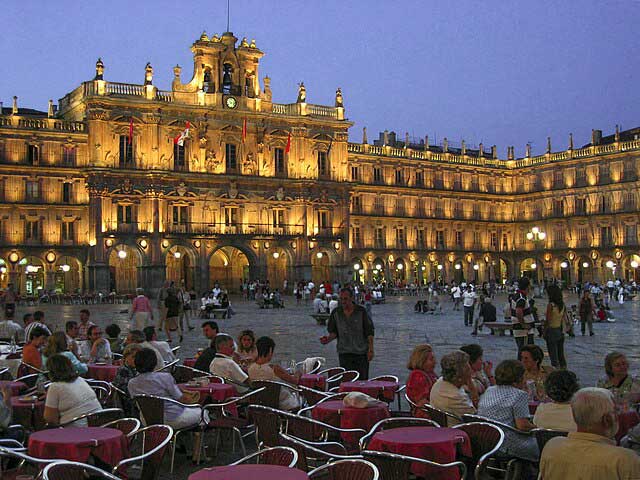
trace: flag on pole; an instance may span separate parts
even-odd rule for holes
[[[132,144],[133,134],[133,119],[134,118],[130,117],[129,129],[128,134],[128,139],[127,143],[130,144]]]
[[[291,133],[289,132],[287,141],[285,149],[285,153],[289,153],[290,152],[291,144]]]
[[[181,146],[185,145],[184,144],[184,140],[189,137],[189,134],[190,124],[187,120],[185,127],[185,128],[178,136],[174,137],[174,144]]]
[[[243,119],[242,138],[242,143],[246,143],[245,142],[247,135],[247,122],[246,118]]]

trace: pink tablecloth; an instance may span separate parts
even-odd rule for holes
[[[388,406],[384,402],[379,402],[367,408],[361,408],[345,407],[342,400],[320,402],[312,409],[312,417],[317,420],[342,428],[359,428],[368,431],[379,421],[390,416]],[[350,443],[356,443],[360,438],[354,434],[343,434],[342,437],[345,442]]]
[[[304,374],[300,376],[299,385],[300,385],[322,391],[326,390],[326,377],[318,374]]]
[[[23,382],[9,381],[0,381],[0,389],[9,388],[11,392],[12,396],[18,396],[22,391],[27,389],[27,385]]]
[[[92,379],[104,381],[111,382],[115,379],[117,372],[119,368],[117,365],[106,365],[88,364],[88,372],[87,376]]]
[[[353,382],[344,382],[340,384],[339,392],[350,392],[355,391],[364,393],[374,398],[375,398],[387,401],[393,401],[395,393],[401,385],[397,382],[385,381],[355,381]]]
[[[91,454],[110,466],[114,465],[128,456],[128,446],[126,438],[120,430],[101,427],[72,427],[70,428],[42,430],[31,435],[28,444],[28,452],[31,456],[50,459],[63,459],[87,463]]]
[[[188,476],[188,480],[245,480],[251,478],[258,478],[261,480],[308,480],[309,478],[305,472],[297,469],[274,465],[256,464],[244,464],[246,465],[228,466],[224,466],[202,469]]]
[[[195,364],[197,360],[196,358],[188,358],[183,360],[183,365],[189,367],[194,368]]]
[[[449,463],[456,460],[458,451],[464,456],[471,457],[472,453],[470,441],[466,433],[458,429],[425,427],[406,427],[402,428],[395,428],[375,433],[368,446],[368,450],[373,450],[406,455],[429,460],[439,463]],[[431,479],[459,479],[459,472],[456,468],[449,471],[436,471],[428,466],[415,463],[410,470],[416,475]]]
[[[28,401],[21,400],[21,397],[15,396],[10,399],[12,410],[12,423],[21,425],[31,431],[39,430],[44,428],[44,400]]]
[[[211,383],[205,386],[190,386],[187,384],[179,384],[178,387],[183,390],[192,391],[196,391],[200,393],[200,404],[204,405],[207,403],[211,403],[211,399],[215,402],[222,402],[229,398],[237,395],[237,391],[234,385],[218,383]]]

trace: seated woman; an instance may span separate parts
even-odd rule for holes
[[[604,365],[606,374],[606,378],[601,379],[597,382],[597,386],[611,391],[614,397],[614,402],[621,408],[637,402],[640,401],[640,379],[629,374],[629,364],[625,355],[615,351],[608,354],[605,358]]]
[[[431,390],[438,378],[434,370],[436,363],[436,359],[431,346],[428,344],[419,344],[412,351],[407,367],[411,371],[406,383],[406,392],[409,399],[419,406],[429,403]],[[416,416],[427,417],[420,409],[412,412]]]
[[[122,354],[123,349],[122,342],[120,338],[121,329],[116,323],[109,325],[105,328],[105,332],[107,335],[107,339],[110,345],[111,352],[114,353]]]
[[[522,347],[518,355],[518,359],[525,368],[525,372],[524,376],[525,386],[530,382],[534,382],[535,388],[534,400],[541,401],[546,401],[548,398],[545,392],[544,383],[545,380],[553,368],[549,366],[543,366],[542,362],[544,358],[544,353],[539,346],[529,344]]]
[[[47,341],[50,332],[41,327],[37,326],[30,331],[28,343],[23,347],[22,356],[22,362],[32,366],[42,371],[42,359],[40,350]]]
[[[132,415],[134,407],[128,387],[128,382],[138,374],[135,368],[135,356],[143,347],[136,343],[133,343],[126,346],[123,352],[123,364],[118,370],[112,383],[115,387],[124,392],[127,396],[121,396],[122,407],[126,416]]]
[[[134,364],[138,375],[128,381],[128,389],[132,398],[138,395],[150,395],[164,397],[176,400],[182,403],[196,404],[192,407],[185,407],[169,402],[165,403],[164,419],[165,423],[177,429],[186,428],[200,424],[202,410],[197,403],[200,395],[196,392],[181,391],[170,373],[154,371],[157,365],[157,358],[154,350],[143,348],[135,354]]]
[[[495,372],[497,385],[489,387],[480,399],[477,414],[489,418],[526,432],[536,427],[529,419],[529,398],[527,393],[523,390],[525,383],[524,379],[525,369],[521,362],[514,360],[505,360],[499,364]],[[505,440],[501,449],[505,454],[534,462],[538,461],[540,455],[535,437],[521,435],[505,429]]]
[[[571,432],[575,432],[577,428],[573,415],[570,403],[574,393],[578,391],[579,387],[576,376],[573,372],[566,370],[558,370],[550,373],[545,381],[545,391],[552,402],[546,403],[542,403],[538,406],[532,422],[539,428]]]
[[[483,362],[483,350],[481,346],[477,344],[470,344],[459,348],[470,356],[470,364],[472,371],[472,381],[477,391],[478,395],[482,395],[490,386],[495,385],[495,378],[492,371],[493,366],[491,362]]]
[[[471,368],[469,364],[469,355],[459,350],[443,356],[441,360],[441,365],[442,377],[438,379],[431,389],[430,396],[430,404],[434,407],[456,415],[460,417],[465,414],[476,414],[476,405],[472,400],[477,394],[473,395],[475,388],[471,379]],[[457,424],[456,420],[448,419],[448,426]],[[471,397],[467,392],[471,392]]]
[[[52,334],[49,338],[46,346],[43,352],[42,359],[42,366],[44,370],[47,370],[47,360],[54,355],[59,354],[68,358],[71,362],[75,370],[78,375],[83,375],[88,372],[88,368],[86,364],[81,362],[73,353],[68,350],[68,344],[66,334],[60,330]]]
[[[270,337],[262,337],[257,340],[256,345],[258,356],[255,362],[250,365],[248,369],[248,373],[250,381],[259,381],[263,380],[274,381],[281,381],[297,385],[299,380],[299,375],[292,375],[278,365],[270,365],[269,363],[272,359],[275,347],[275,343]],[[299,408],[300,401],[297,395],[289,389],[284,387],[280,389],[279,407],[283,410],[293,410]]]
[[[238,337],[238,348],[233,357],[238,364],[244,367],[248,367],[251,363],[255,362],[258,356],[256,345],[255,333],[251,330],[243,330]]]
[[[92,389],[86,381],[78,375],[70,359],[66,356],[59,354],[54,354],[46,360],[49,371],[49,377],[52,382],[48,388],[45,402],[44,419],[48,424],[57,425],[66,423],[81,415],[101,411],[102,407]],[[76,427],[87,426],[86,418],[77,421],[70,425]]]

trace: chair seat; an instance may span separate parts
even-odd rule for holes
[[[242,428],[246,427],[250,425],[250,421],[246,419],[235,417],[224,416],[210,421],[208,426],[212,428]]]

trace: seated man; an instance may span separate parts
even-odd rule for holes
[[[156,363],[160,368],[164,365],[164,361],[162,356],[158,350],[149,342],[146,341],[146,338],[143,332],[139,330],[133,330],[129,332],[125,341],[125,345],[135,344],[139,344],[141,348],[147,348],[155,352],[156,356]]]
[[[540,478],[546,480],[561,480],[570,479],[593,480],[605,479],[610,480],[635,479],[640,478],[640,457],[633,451],[615,445],[615,437],[618,427],[618,420],[612,394],[607,390],[599,388],[583,388],[574,395],[571,401],[571,408],[577,427],[577,432],[570,432],[567,437],[556,437],[548,441],[542,453],[540,463]]]
[[[244,392],[249,388],[248,376],[232,358],[235,350],[234,341],[232,337],[226,334],[218,334],[215,339],[216,354],[210,365],[209,370],[212,374],[225,378],[235,384],[240,393]]]
[[[151,326],[146,326],[143,330],[145,337],[146,342],[150,344],[153,348],[159,352],[164,362],[168,363],[173,362],[176,358],[172,350],[170,345],[165,341],[158,341],[156,332],[155,327]]]
[[[202,330],[209,343],[209,347],[203,350],[197,358],[193,368],[202,371],[209,371],[210,366],[216,354],[215,339],[218,334],[219,330],[218,324],[214,321],[207,321],[202,324]]]
[[[81,361],[88,363],[95,363],[97,362],[112,363],[112,353],[108,340],[102,337],[102,329],[96,325],[91,325],[87,331],[87,340],[81,343]]]
[[[16,343],[20,341],[22,337],[22,327],[17,323],[13,321],[15,312],[14,308],[5,308],[5,318],[0,321],[0,338],[9,342],[12,338]]]

